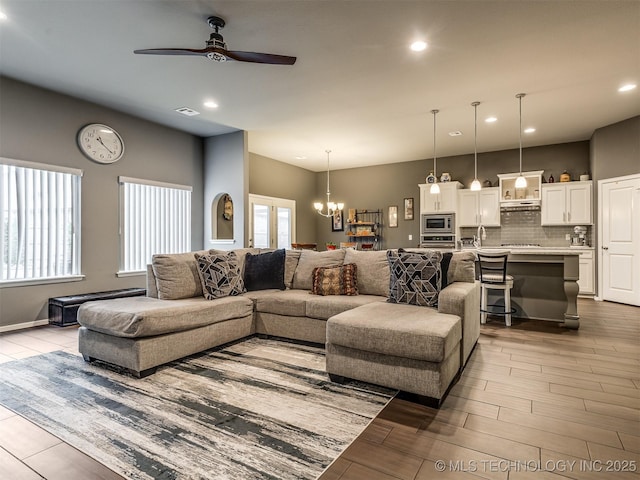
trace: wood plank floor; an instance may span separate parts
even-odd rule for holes
[[[482,326],[479,343],[459,382],[454,386],[441,408],[436,410],[395,398],[360,436],[321,476],[321,480],[374,480],[475,479],[480,478],[518,480],[535,479],[639,479],[640,465],[640,308],[579,298],[580,330],[567,330],[548,322],[515,321],[510,329],[497,319]]]
[[[394,399],[369,426],[321,476],[320,480],[474,479],[541,480],[592,479],[640,479],[640,308],[579,298],[580,330],[570,331],[547,322],[517,321],[508,329],[497,319],[482,327],[479,343],[463,375],[438,411],[400,399]],[[117,479],[121,478],[100,464],[22,418],[0,407],[0,479]],[[0,362],[59,349],[77,353],[77,331],[73,328],[40,327],[24,331],[0,335]]]

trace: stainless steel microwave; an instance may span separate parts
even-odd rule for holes
[[[447,213],[443,214],[421,214],[421,235],[430,234],[455,234],[455,214],[451,213]]]

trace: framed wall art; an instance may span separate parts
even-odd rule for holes
[[[332,217],[332,230],[333,232],[338,231],[343,231],[344,229],[343,214],[343,210],[335,210]]]
[[[414,218],[414,199],[412,198],[404,198],[404,220],[413,220]]]
[[[389,226],[390,228],[394,228],[398,227],[398,206],[389,206],[388,209],[388,218]]]

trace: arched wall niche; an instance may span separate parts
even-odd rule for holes
[[[233,216],[234,214],[232,197],[227,192],[221,192],[214,197],[211,206],[211,240],[233,240],[234,238]]]

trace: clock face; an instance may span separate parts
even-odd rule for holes
[[[78,133],[77,139],[80,150],[90,159],[100,163],[107,164],[116,162],[121,158],[124,152],[124,144],[122,139],[118,133],[110,127],[100,124],[89,124],[82,128]]]

